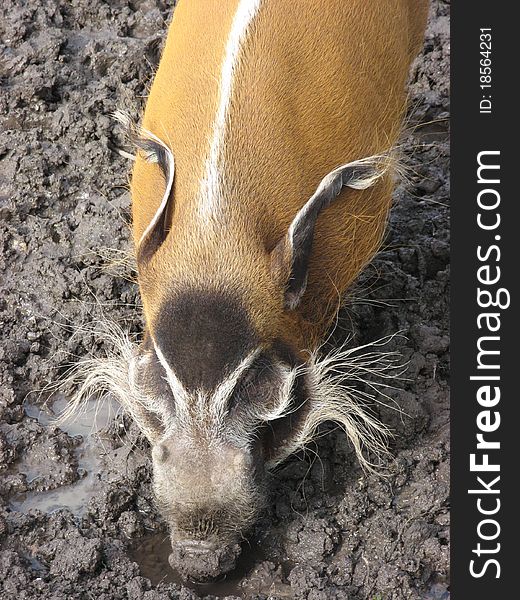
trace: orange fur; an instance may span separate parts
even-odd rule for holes
[[[406,102],[405,85],[411,60],[420,49],[427,11],[428,0],[263,0],[241,48],[234,79],[223,147],[222,209],[204,219],[200,214],[201,188],[218,103],[222,61],[238,0],[179,0],[146,108],[142,125],[171,147],[177,163],[166,239],[148,263],[139,265],[139,279],[147,323],[152,329],[159,303],[175,290],[191,283],[233,290],[240,295],[265,343],[278,336],[301,349],[313,349],[331,322],[338,307],[338,299],[377,250],[384,232],[393,186],[390,173],[366,191],[343,190],[339,198],[321,213],[316,226],[307,288],[297,309],[289,312],[283,307],[283,285],[272,276],[270,254],[295,217],[326,174],[341,164],[390,150],[398,138]],[[158,168],[138,157],[132,179],[134,238],[138,240],[154,216],[165,186]]]

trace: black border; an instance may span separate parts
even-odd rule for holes
[[[516,309],[515,285],[519,268],[518,190],[512,189],[520,171],[520,164],[516,165],[518,125],[513,103],[517,104],[519,21],[513,15],[514,3],[458,0],[451,4],[451,93],[452,123],[451,138],[452,172],[451,188],[452,242],[451,354],[452,364],[451,401],[452,413],[452,494],[451,600],[506,600],[520,597],[520,566],[516,565],[517,552],[515,543],[518,517],[514,511],[520,503],[516,496],[520,494],[517,460],[520,446],[520,423],[518,419],[519,389],[515,377],[520,368],[515,342],[520,332]],[[475,486],[476,474],[470,472],[469,455],[475,451],[477,427],[476,418],[480,408],[476,400],[477,384],[469,379],[476,371],[477,316],[480,311],[477,304],[477,270],[480,265],[476,253],[477,245],[490,245],[496,233],[500,235],[501,262],[501,286],[510,290],[511,306],[501,312],[500,349],[501,401],[497,408],[500,412],[501,424],[495,438],[501,441],[501,449],[492,455],[500,462],[500,489],[501,509],[496,516],[501,525],[500,550],[495,556],[500,561],[501,575],[497,580],[495,568],[488,568],[485,575],[478,580],[470,575],[469,564],[478,540],[476,528],[481,516],[476,509],[476,497],[467,493]],[[484,150],[500,150],[500,185],[499,183],[501,224],[499,232],[483,232],[477,225],[477,194],[482,187],[477,184],[477,154]],[[492,28],[492,114],[479,114],[479,104],[482,94],[479,78],[480,58],[479,36],[481,27]]]

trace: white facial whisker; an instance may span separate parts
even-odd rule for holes
[[[295,380],[298,375],[299,371],[298,369],[290,369],[286,367],[281,367],[282,372],[283,382],[280,387],[278,403],[268,411],[260,416],[263,421],[272,421],[283,417],[290,412],[289,408],[293,397],[292,392]]]
[[[189,395],[169,364],[158,346],[154,340],[154,348],[157,356],[166,374],[166,378],[174,397],[176,406],[183,412],[186,413],[188,409]]]

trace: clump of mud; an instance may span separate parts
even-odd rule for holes
[[[236,565],[237,559],[241,552],[241,548],[239,544],[235,544],[210,550],[202,550],[191,548],[182,547],[177,544],[169,556],[168,561],[171,567],[181,576],[184,581],[194,577],[198,583],[211,582],[234,569]]]
[[[137,110],[154,70],[173,3],[160,0],[59,0],[55,2],[4,0],[0,9],[0,128],[0,273],[0,598],[17,598],[162,600],[219,597],[273,598],[446,600],[449,596],[449,485],[448,322],[449,244],[448,221],[449,1],[434,0],[423,54],[412,74],[410,115],[402,146],[409,169],[409,183],[398,188],[385,246],[352,292],[335,334],[338,342],[352,331],[358,344],[401,331],[405,337],[394,338],[393,345],[409,363],[408,379],[389,393],[405,414],[381,406],[379,415],[396,433],[385,480],[363,474],[341,431],[332,431],[304,453],[291,459],[273,475],[272,506],[246,545],[233,573],[212,584],[185,582],[168,566],[169,536],[154,506],[148,446],[123,415],[101,421],[101,433],[91,436],[92,413],[75,429],[56,427],[36,392],[60,377],[66,364],[88,354],[103,355],[109,341],[94,334],[99,319],[108,318],[133,334],[141,331],[139,300],[129,257],[129,196],[126,188],[129,165],[112,149],[123,144],[108,115],[118,108]]]

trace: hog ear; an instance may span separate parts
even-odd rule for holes
[[[137,243],[136,251],[138,264],[142,262],[147,262],[160,246],[166,237],[166,217],[169,205],[173,201],[172,192],[174,176],[174,159],[172,151],[158,138],[149,132],[145,132],[146,136],[141,137],[136,143],[141,150],[146,161],[152,163],[157,163],[164,177],[165,187],[161,202],[157,210],[149,224],[141,236]]]
[[[115,111],[114,118],[124,125],[130,142],[138,149],[146,162],[158,165],[163,176],[165,185],[162,199],[155,214],[138,241],[136,247],[136,252],[138,264],[148,261],[157,250],[166,237],[166,217],[169,206],[172,201],[172,192],[175,168],[175,163],[172,151],[161,139],[151,132],[134,124],[129,116],[120,111]],[[124,153],[128,155],[135,160],[135,157]]]
[[[387,171],[389,164],[388,156],[378,155],[359,160],[339,167],[332,171],[323,178],[315,192],[297,214],[290,226],[287,233],[272,251],[271,258],[271,266],[274,277],[285,285],[285,307],[291,311],[297,307],[306,288],[307,282],[309,261],[312,247],[315,225],[318,217],[322,210],[329,206],[340,193],[343,187],[347,187],[357,190],[362,190],[371,186]]]

